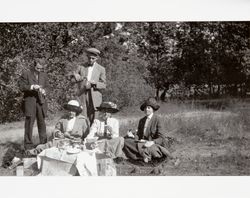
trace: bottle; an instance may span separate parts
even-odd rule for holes
[[[23,176],[24,174],[24,167],[22,166],[17,166],[16,169],[16,176]]]

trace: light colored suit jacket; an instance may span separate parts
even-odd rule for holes
[[[77,70],[76,71],[75,78],[78,83],[78,92],[77,94],[79,97],[84,96],[86,101],[89,97],[88,95],[91,93],[91,97],[93,102],[94,108],[99,107],[102,102],[102,95],[101,90],[106,89],[106,72],[105,68],[97,63],[94,63],[92,73],[91,79],[90,80],[95,82],[96,84],[96,86],[91,88],[90,90],[86,90],[85,87],[85,79],[87,79],[88,71],[88,67],[82,66],[78,66]]]

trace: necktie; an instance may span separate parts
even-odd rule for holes
[[[104,129],[104,138],[108,137],[107,136],[107,129],[106,124],[107,126],[107,120],[105,120]]]
[[[150,119],[148,116],[145,122],[144,129],[144,136],[146,136],[146,130],[149,123]]]
[[[38,83],[39,79],[39,78],[37,73],[33,74],[35,75],[35,78]]]

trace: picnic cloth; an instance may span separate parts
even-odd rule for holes
[[[53,148],[46,149],[40,153],[37,157],[37,163],[38,169],[43,170],[43,169],[47,171],[42,171],[42,175],[69,175],[75,173],[75,171],[71,169],[76,168],[80,176],[97,176],[97,166],[95,152],[85,151],[81,151],[80,153],[74,154],[69,154],[66,150],[57,148],[55,147],[51,147]],[[46,164],[42,162],[46,160]]]

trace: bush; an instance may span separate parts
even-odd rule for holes
[[[145,61],[137,57],[137,54],[132,54],[120,43],[119,34],[108,39],[103,37],[106,31],[100,31],[105,25],[97,28],[96,23],[38,23],[34,24],[30,23],[28,24],[1,24],[0,27],[0,40],[3,44],[0,48],[0,54],[3,54],[0,58],[0,95],[1,93],[0,108],[1,113],[0,122],[8,122],[20,120],[22,116],[21,108],[22,94],[18,87],[18,81],[21,74],[24,70],[28,70],[33,62],[34,58],[41,57],[46,59],[47,66],[46,71],[48,75],[50,87],[48,91],[47,99],[49,110],[48,114],[50,118],[61,110],[62,105],[68,100],[72,88],[66,76],[69,71],[75,70],[76,66],[84,64],[86,57],[82,51],[87,47],[97,47],[102,52],[100,60],[98,62],[106,68],[107,78],[107,89],[103,92],[104,100],[116,102],[120,108],[135,105],[153,94],[153,88],[146,84],[143,77],[147,65]]]

